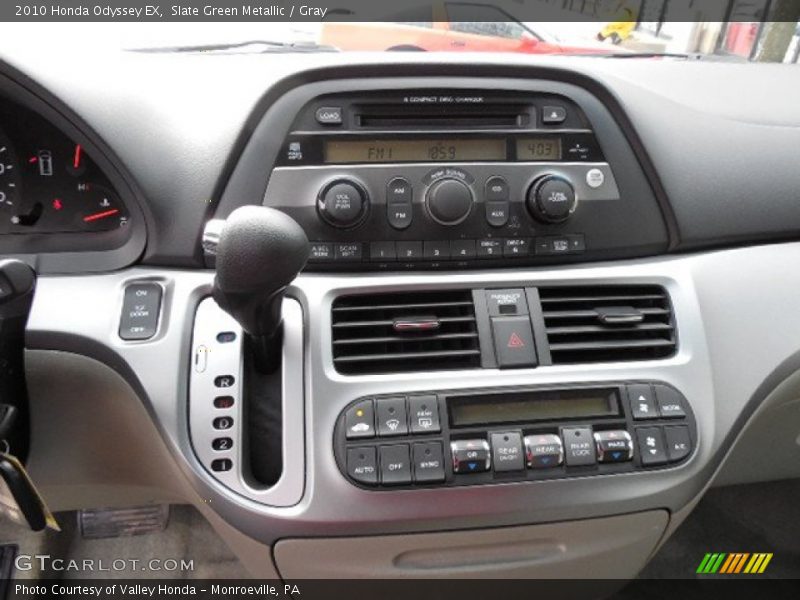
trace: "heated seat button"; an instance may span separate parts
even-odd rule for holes
[[[526,456],[526,461],[528,468],[538,469],[555,467],[562,464],[564,455],[563,443],[560,437],[554,434],[537,434],[524,437],[524,441]]]
[[[486,440],[480,439],[473,439],[469,440],[460,440],[451,442],[451,457],[454,473],[475,473],[488,471],[491,467],[491,457],[489,444]]]
[[[686,414],[682,405],[682,399],[680,394],[672,388],[664,385],[655,385],[654,390],[659,412],[662,418],[684,418]]]
[[[641,427],[636,429],[637,441],[643,466],[651,466],[664,464],[668,461],[662,432],[660,428],[656,427]]]
[[[528,316],[519,316],[515,317],[493,317],[491,321],[497,361],[499,368],[532,367],[537,365],[535,349],[530,320]]]
[[[383,446],[379,448],[380,458],[381,482],[384,485],[402,485],[411,483],[411,472],[409,450],[409,446],[404,444],[389,446]]]
[[[653,392],[651,386],[647,384],[636,384],[627,386],[627,391],[632,415],[635,420],[641,420],[654,419],[658,418],[658,411]]]
[[[495,472],[519,471],[525,469],[525,464],[522,443],[522,437],[520,432],[497,432],[490,435],[490,440],[492,451],[492,459]]]
[[[356,404],[346,411],[345,418],[346,439],[370,438],[375,436],[374,417],[374,410],[372,400],[364,400]]]
[[[441,430],[438,407],[437,397],[434,395],[422,395],[418,396],[410,396],[408,399],[411,433],[416,434],[439,432]]]
[[[688,427],[684,425],[678,425],[674,426],[668,426],[663,429],[665,433],[668,458],[670,462],[677,462],[687,457],[691,452],[691,441]]]
[[[360,447],[347,449],[347,457],[346,462],[348,475],[354,480],[369,485],[373,485],[377,484],[377,466],[376,449],[373,447]]]
[[[564,446],[565,460],[567,466],[577,466],[594,465],[596,461],[596,454],[594,441],[591,427],[562,427],[561,434]]]
[[[376,400],[376,408],[378,428],[378,434],[383,437],[408,434],[408,431],[405,398],[401,397],[381,398]]]
[[[161,286],[155,283],[135,283],[127,286],[124,293],[122,312],[119,329],[119,337],[125,340],[145,340],[154,336],[157,329],[162,292]]]
[[[445,474],[443,458],[443,451],[441,442],[431,442],[427,443],[420,443],[414,444],[412,450],[414,469],[414,480],[418,483],[426,483],[441,482],[445,480]]]
[[[630,435],[626,430],[594,431],[594,437],[596,448],[598,462],[603,463],[610,463],[623,462],[631,460],[633,456],[633,443]]]

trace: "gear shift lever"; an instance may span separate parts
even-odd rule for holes
[[[273,371],[279,365],[281,345],[281,306],[285,288],[297,275],[304,266],[309,256],[309,242],[302,228],[289,216],[279,211],[265,207],[245,206],[232,212],[221,228],[216,246],[216,276],[214,281],[213,296],[218,305],[235,319],[252,340],[255,354],[255,364],[260,371],[266,373]]]

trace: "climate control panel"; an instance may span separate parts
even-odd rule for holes
[[[453,391],[362,398],[350,404],[340,416],[334,436],[335,457],[343,474],[354,484],[369,488],[432,486],[456,486],[614,474],[672,467],[687,461],[698,444],[695,420],[687,399],[676,388],[661,382],[630,382],[622,383],[546,388]]]

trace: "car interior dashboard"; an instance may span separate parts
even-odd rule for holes
[[[29,264],[38,276],[24,336],[30,433],[23,445],[29,471],[54,511],[171,502],[195,505],[256,578],[413,577],[635,577],[712,486],[800,477],[800,343],[800,271],[799,73],[787,67],[709,61],[609,59],[587,57],[404,53],[297,54],[99,53],[75,58],[16,53],[0,45],[0,255]]]

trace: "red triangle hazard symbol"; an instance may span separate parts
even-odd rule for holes
[[[509,348],[523,348],[525,345],[521,338],[516,332],[512,332],[509,338],[507,346]]]

